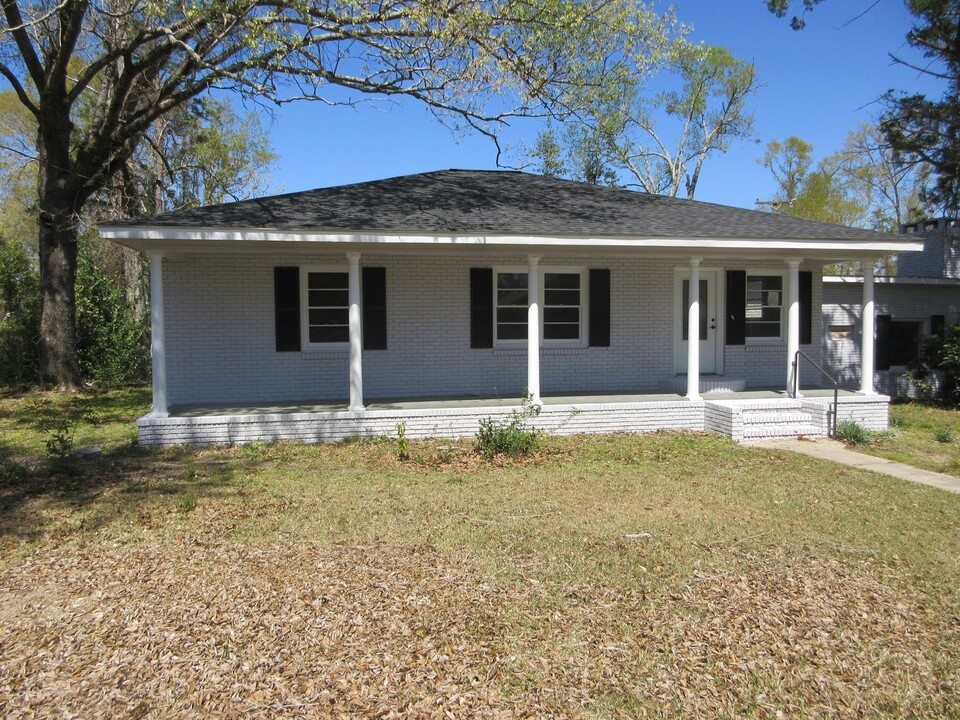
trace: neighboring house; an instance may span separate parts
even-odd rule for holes
[[[792,361],[798,349],[822,362],[821,269],[824,263],[865,260],[921,249],[912,239],[734,208],[511,172],[450,170],[252,200],[103,225],[101,235],[148,253],[151,264],[154,408],[138,425],[142,444],[233,442],[284,437],[313,441],[393,433],[402,422],[409,437],[472,435],[482,418],[508,416],[524,392],[543,407],[537,423],[558,432],[677,429],[712,430],[740,438],[824,434],[832,413],[831,397],[815,393],[794,399]],[[838,414],[872,427],[886,427],[888,400],[867,383],[840,398]],[[874,347],[870,333],[858,361],[872,367]],[[820,383],[813,371],[802,370],[811,383]],[[862,295],[874,291],[869,278]]]
[[[922,394],[908,376],[908,364],[917,359],[921,338],[933,334],[943,337],[946,328],[960,322],[960,228],[955,220],[937,219],[907,224],[900,228],[904,237],[925,243],[922,252],[897,256],[897,276],[875,278],[875,329],[876,359],[873,379],[874,387],[889,396],[917,396]],[[856,388],[861,384],[859,356],[863,277],[823,276],[823,346],[821,351],[827,368],[845,388]],[[939,390],[940,374],[930,377],[933,393]]]

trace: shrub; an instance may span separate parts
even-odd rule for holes
[[[935,438],[937,442],[946,444],[953,442],[954,438],[953,431],[949,428],[940,428],[935,434]]]
[[[85,238],[79,248],[76,287],[78,347],[78,354],[81,371],[84,378],[105,386],[135,382],[141,382],[150,377],[149,327],[147,314],[137,318],[127,297],[125,285],[119,278],[107,276],[106,268],[109,263],[102,255],[102,249]]]
[[[38,332],[40,299],[39,276],[36,260],[20,242],[0,238],[0,386],[20,387],[36,384],[39,380]]]
[[[396,454],[399,460],[404,461],[409,460],[409,442],[406,436],[406,428],[405,423],[399,423],[396,427],[397,432],[396,447]]]
[[[870,432],[854,421],[847,420],[837,423],[836,438],[841,441],[849,445],[868,445],[871,441]]]
[[[541,406],[533,402],[530,395],[525,395],[519,410],[512,411],[509,420],[498,420],[490,417],[480,421],[476,444],[477,450],[488,460],[499,454],[514,456],[531,454],[539,448],[543,433],[529,424],[540,414]]]

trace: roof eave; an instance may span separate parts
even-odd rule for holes
[[[731,237],[585,236],[561,236],[454,233],[393,233],[362,231],[296,230],[281,230],[266,228],[237,228],[136,226],[104,225],[100,227],[101,237],[142,249],[162,250],[162,244],[185,241],[212,246],[223,243],[294,244],[323,244],[339,246],[373,245],[439,247],[561,248],[567,250],[579,248],[619,250],[634,249],[704,251],[756,250],[809,252],[814,251],[830,251],[847,253],[890,254],[923,250],[923,243],[877,233],[875,238],[755,238]]]

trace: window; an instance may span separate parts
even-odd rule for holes
[[[495,320],[497,341],[522,341],[527,339],[528,294],[528,280],[526,272],[496,272],[496,311]]]
[[[306,289],[304,318],[307,344],[327,346],[342,345],[349,343],[349,286],[348,273],[334,270],[305,268],[303,285]]]
[[[924,324],[923,320],[911,320],[891,319],[887,345],[885,349],[886,359],[890,366],[905,366],[918,359],[921,339],[923,335]]]
[[[543,337],[545,341],[579,341],[581,337],[581,293],[582,277],[579,272],[545,272],[544,276],[543,329]]]
[[[747,275],[746,284],[745,333],[746,338],[777,339],[782,337],[783,275]]]
[[[541,273],[541,336],[545,344],[566,345],[577,344],[582,341],[583,283],[583,274],[580,270],[551,269]],[[495,290],[495,341],[501,345],[521,345],[526,343],[528,335],[528,316],[529,298],[527,273],[511,269],[504,269],[494,272]]]

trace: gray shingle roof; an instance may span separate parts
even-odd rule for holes
[[[716,238],[814,240],[894,240],[893,236],[843,226],[797,219],[782,215],[593,185],[511,171],[446,170],[255,199],[106,224],[103,228],[146,227],[178,229],[191,228],[217,228],[420,234],[517,235],[564,237]]]

